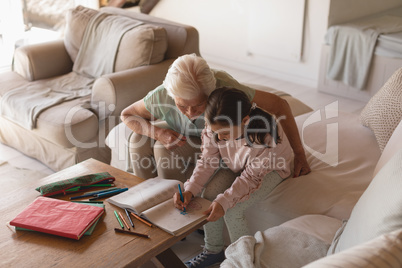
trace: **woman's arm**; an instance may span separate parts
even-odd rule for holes
[[[177,147],[184,145],[187,139],[179,133],[169,129],[160,128],[153,125],[150,122],[154,120],[152,114],[146,109],[145,105],[144,100],[139,100],[126,108],[122,111],[121,115],[121,119],[133,132],[150,137],[151,138],[160,141],[166,148],[171,150]]]
[[[294,164],[294,175],[295,177],[308,174],[311,170],[306,158],[305,152],[301,141],[296,123],[291,111],[290,107],[287,101],[274,94],[257,90],[253,99],[253,100],[257,105],[271,114],[275,116],[280,123],[287,137],[295,155]]]

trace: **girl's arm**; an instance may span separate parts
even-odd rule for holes
[[[186,182],[184,184],[185,191],[189,191],[195,196],[201,192],[207,182],[219,166],[220,161],[221,157],[215,140],[211,131],[205,127],[202,133],[202,143],[201,147],[202,153],[201,158],[197,161],[196,166],[190,179]]]

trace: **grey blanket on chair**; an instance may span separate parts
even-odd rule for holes
[[[0,101],[0,115],[14,122],[27,129],[32,129],[36,127],[36,122],[39,115],[44,110],[61,103],[76,98],[90,95],[94,80],[101,75],[113,72],[115,60],[121,38],[129,30],[143,23],[123,16],[119,16],[103,13],[98,13],[88,23],[78,55],[73,67],[73,72],[58,77],[35,81],[26,86],[15,88],[9,91],[3,95]]]
[[[105,74],[112,73],[114,70],[114,64],[118,49],[121,39],[125,33],[133,28],[143,24],[143,22],[122,16],[113,15],[101,12],[93,17],[88,24],[75,62],[72,70],[82,75],[95,78]]]
[[[386,15],[380,17],[360,20],[345,24],[330,27],[327,33],[326,38],[327,43],[331,45],[328,70],[327,75],[330,79],[341,81],[348,85],[359,89],[363,89],[367,81],[369,71],[377,39],[380,34],[402,31],[402,17]]]

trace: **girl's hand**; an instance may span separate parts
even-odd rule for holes
[[[225,213],[223,208],[218,202],[214,201],[206,211],[204,211],[204,214],[207,215],[209,214],[209,216],[207,219],[207,221],[211,221],[212,222],[216,221],[220,218],[224,216]]]
[[[176,208],[183,211],[187,206],[193,197],[193,194],[189,191],[185,191],[182,193],[183,195],[184,202],[181,201],[180,194],[179,192],[176,192],[173,197],[174,204]]]

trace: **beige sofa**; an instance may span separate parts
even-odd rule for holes
[[[320,267],[365,267],[402,267],[402,102],[402,68],[395,72],[387,82],[365,107],[360,115],[340,112],[336,102],[314,112],[297,117],[296,119],[312,172],[305,176],[289,179],[280,184],[265,200],[249,210],[247,214],[254,236],[244,236],[227,248],[225,253],[227,258],[221,266],[226,267]]]
[[[60,170],[89,158],[93,158],[110,163],[110,150],[104,143],[105,138],[111,128],[118,124],[121,111],[130,104],[144,97],[148,91],[161,84],[170,65],[178,56],[190,53],[199,54],[199,36],[195,28],[146,15],[117,8],[107,7],[98,11],[82,7],[69,11],[67,18],[67,27],[64,40],[21,47],[15,51],[13,71],[0,74],[0,107],[9,107],[7,116],[2,112],[0,116],[0,142],[15,148],[27,155],[39,160],[54,170]],[[22,105],[13,105],[7,101],[11,91],[17,88],[26,90],[25,98],[33,96],[30,87],[49,83],[72,73],[88,21],[99,12],[107,13],[120,17],[125,17],[144,23],[126,32],[121,39],[117,49],[113,72],[94,78],[91,94],[57,104],[40,112],[35,120],[33,128],[21,126],[17,121],[11,120],[10,116],[22,114]],[[94,57],[98,59],[113,53],[106,48]],[[53,87],[51,93],[59,88]],[[35,89],[40,92],[40,88]]]

